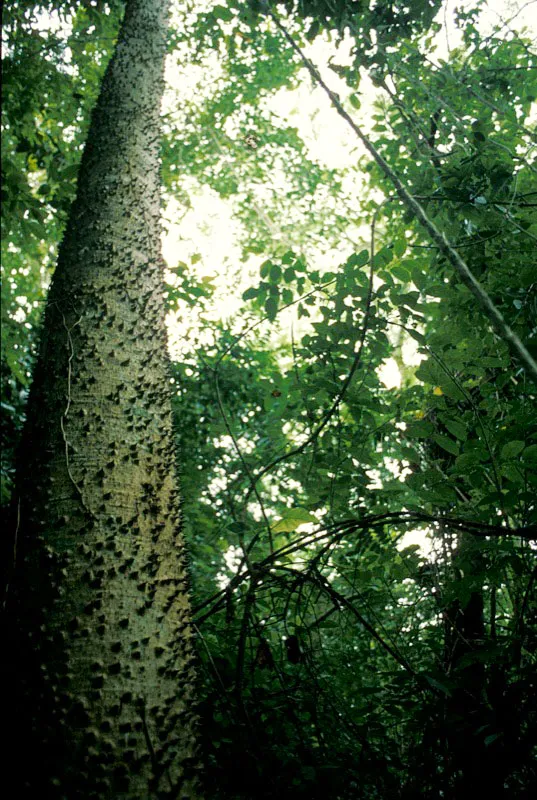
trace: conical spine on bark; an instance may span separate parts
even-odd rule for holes
[[[14,569],[6,604],[13,655],[8,687],[16,702],[12,743],[27,758],[27,767],[16,774],[22,796],[61,798],[198,798],[195,685],[185,560],[179,525],[164,313],[160,233],[159,122],[166,43],[168,3],[164,0],[129,0],[115,53],[107,69],[92,120],[80,169],[77,196],[72,208],[47,303],[40,352],[29,403],[18,490],[19,518]]]

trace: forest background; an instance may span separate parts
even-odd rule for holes
[[[199,656],[202,728],[212,797],[270,797],[290,791],[300,798],[459,796],[478,781],[511,797],[527,797],[535,784],[537,603],[535,546],[537,463],[536,386],[529,369],[456,273],[453,263],[397,192],[394,175],[457,252],[533,359],[537,356],[535,118],[537,63],[531,32],[518,8],[434,2],[375,4],[315,1],[275,6],[184,2],[174,4],[162,146],[163,213],[173,397]],[[104,68],[113,49],[123,4],[97,1],[18,3],[4,8],[4,98],[2,296],[2,502],[8,504],[43,303],[76,182],[79,159]],[[372,158],[341,112],[356,123],[382,160]],[[335,95],[321,89],[311,61]]]

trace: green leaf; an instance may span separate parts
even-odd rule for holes
[[[415,438],[427,438],[431,436],[434,431],[434,427],[433,424],[427,421],[417,421],[410,424],[406,432],[408,437]]]
[[[270,268],[269,276],[270,282],[277,283],[280,279],[282,275],[282,271],[280,265],[272,264]]]
[[[300,526],[304,524],[318,521],[316,517],[305,509],[300,507],[288,509],[281,515],[283,516],[270,527],[273,533],[291,532],[295,530]]]
[[[401,257],[405,252],[407,248],[407,243],[405,238],[399,238],[394,242],[392,246],[394,252],[397,257]]]
[[[221,19],[227,22],[233,18],[233,14],[230,9],[225,7],[226,6],[218,5],[214,7],[214,8],[212,13],[216,19]]]
[[[429,285],[426,289],[426,294],[434,297],[445,298],[449,298],[452,294],[452,287],[448,284],[434,283],[436,284]]]
[[[426,674],[424,676],[427,682],[434,688],[441,691],[445,695],[450,697],[452,694],[452,690],[450,686],[446,682],[440,681],[430,675]]]
[[[346,263],[347,266],[355,268],[360,268],[368,263],[369,257],[369,251],[366,249],[364,249],[357,254],[352,254],[349,258]]]
[[[528,446],[524,451],[523,456],[524,462],[533,465],[537,465],[537,444]]]
[[[273,296],[269,296],[266,301],[264,306],[266,315],[271,322],[275,319],[278,309],[278,302],[277,298]]]
[[[407,284],[410,280],[410,274],[408,270],[403,266],[399,264],[395,264],[391,269],[391,274],[397,278],[403,283]]]
[[[448,431],[459,440],[464,441],[466,440],[467,436],[466,426],[462,423],[454,420],[446,420],[444,423]]]
[[[503,360],[497,357],[491,357],[483,356],[480,361],[481,365],[485,367],[494,368],[505,366]]]
[[[79,164],[73,164],[62,169],[58,176],[58,177],[61,182],[68,181],[76,177],[78,173],[79,168]]]
[[[412,280],[421,293],[426,291],[429,281],[428,277],[422,271],[421,267],[412,267],[410,262],[404,262],[409,264],[411,267]]]
[[[391,262],[393,258],[393,252],[390,248],[386,247],[382,247],[374,256],[374,265],[376,269],[381,268],[385,266]]]
[[[460,474],[464,474],[475,466],[480,463],[480,457],[475,453],[470,452],[466,452],[457,457],[455,464],[456,472]]]
[[[501,458],[506,460],[515,457],[521,453],[525,446],[525,442],[518,440],[513,440],[504,445],[501,450]]]
[[[457,443],[448,437],[438,434],[434,434],[432,438],[440,447],[448,452],[453,455],[458,456],[459,452],[459,447]]]
[[[318,20],[314,20],[306,33],[306,37],[309,42],[313,41],[320,31],[320,23]]]
[[[413,329],[407,328],[407,333],[416,341],[421,344],[425,344],[426,340],[424,335],[421,333]]]
[[[264,279],[268,276],[272,263],[270,260],[267,260],[261,264],[260,269],[260,277]]]
[[[293,251],[292,250],[288,250],[283,256],[281,260],[283,264],[291,264],[295,259],[295,255]]]

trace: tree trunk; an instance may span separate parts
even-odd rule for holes
[[[20,463],[13,573],[6,602],[10,643],[10,672],[5,682],[16,712],[4,729],[22,765],[16,775],[17,797],[78,798],[199,798],[194,669],[184,548],[180,538],[163,300],[159,183],[159,121],[167,27],[168,0],[129,0],[115,54],[106,71],[80,168],[77,197],[72,208],[46,308],[40,353],[33,383]]]
[[[487,735],[496,734],[496,723],[488,697],[488,677],[484,662],[478,658],[479,652],[486,643],[491,643],[485,628],[483,579],[486,570],[480,543],[469,534],[461,534],[452,564],[460,578],[464,577],[471,589],[464,604],[458,598],[449,605],[448,614],[451,629],[446,644],[446,667],[456,686],[446,703],[447,721],[447,750],[450,769],[450,788],[446,787],[446,797],[450,800],[475,797],[476,793],[489,797],[499,798],[504,797],[505,762],[501,751],[487,744]]]

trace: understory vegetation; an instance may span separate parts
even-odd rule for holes
[[[530,798],[537,784],[537,258],[537,143],[535,129],[537,54],[518,7],[487,2],[292,0],[283,3],[177,0],[173,7],[162,140],[163,232],[172,368],[171,376],[185,533],[189,548],[207,789],[209,798],[459,798],[479,790],[491,797]],[[78,164],[101,77],[114,46],[123,6],[119,0],[26,1],[4,5],[2,323],[2,503],[8,505],[43,304],[76,183]]]

